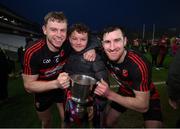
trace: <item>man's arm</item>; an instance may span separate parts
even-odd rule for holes
[[[87,50],[99,48],[101,46],[101,42],[96,36],[92,35],[90,35],[89,38],[88,45],[86,49]]]
[[[86,51],[83,55],[85,60],[90,61],[94,61],[96,57],[96,54],[95,49],[99,47],[100,47],[101,43],[100,40],[98,40],[96,36],[90,36],[89,38],[88,45],[86,49]]]
[[[172,101],[169,97],[169,101],[168,99],[170,105],[173,109],[177,109],[178,108],[178,104],[177,101],[173,100]]]
[[[118,103],[121,105],[123,105],[123,106],[136,111],[141,112],[146,112],[148,110],[149,104],[149,92],[134,91],[135,95],[135,97],[128,97],[122,96],[112,91],[110,91],[107,95],[107,97],[108,99]]]
[[[146,112],[148,110],[149,106],[149,102],[150,94],[148,90],[148,92],[136,91],[134,89],[135,97],[129,97],[120,95],[113,91],[109,89],[109,87],[107,83],[103,80],[100,81],[102,82],[98,82],[98,85],[96,89],[95,88],[95,93],[98,95],[102,96],[103,95],[110,100],[115,102],[123,106],[136,111],[141,112]]]
[[[180,86],[179,88],[180,84],[180,66],[179,68],[180,64],[180,50],[178,50],[178,53],[177,51],[176,55],[173,60],[169,68],[167,82],[167,90],[169,98],[169,103],[171,106],[172,107],[175,109],[177,109],[180,105]]]
[[[100,55],[97,54],[95,61],[93,63],[92,68],[95,74],[95,78],[98,80],[104,79],[102,80],[105,80],[109,85],[108,71],[103,61],[100,56]]]
[[[28,75],[22,74],[23,79],[24,83],[24,86],[27,92],[32,93],[38,93],[47,91],[60,88],[63,89],[67,88],[69,85],[69,79],[68,75],[64,74],[66,73],[61,73],[58,77],[58,79],[50,81],[38,81],[37,78],[38,80],[38,75]]]

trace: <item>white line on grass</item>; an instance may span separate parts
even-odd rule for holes
[[[162,85],[167,83],[164,81],[160,81],[162,82],[154,82],[155,85]],[[112,85],[109,87],[114,88],[116,88],[120,86],[118,85]]]

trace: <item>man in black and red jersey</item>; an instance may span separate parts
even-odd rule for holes
[[[98,86],[96,87],[95,92],[97,95],[104,96],[112,101],[110,108],[107,115],[106,126],[111,127],[117,126],[116,122],[118,121],[118,117],[124,112],[128,109],[131,109],[143,113],[144,121],[144,126],[154,128],[158,127],[162,127],[162,116],[159,96],[157,91],[152,81],[151,76],[151,71],[150,64],[143,56],[136,52],[131,50],[125,49],[127,41],[123,31],[120,27],[116,26],[112,26],[105,28],[102,34],[102,46],[106,56],[107,67],[111,74],[113,78],[115,78],[119,85],[119,89],[117,93],[111,90],[106,82],[102,79],[98,82]]]
[[[24,82],[24,86],[27,91],[35,95],[35,105],[38,116],[42,123],[42,128],[47,128],[51,126],[51,117],[50,108],[53,103],[56,103],[58,108],[61,119],[61,128],[64,124],[64,111],[63,104],[65,97],[64,93],[64,89],[69,86],[69,78],[67,73],[63,73],[63,67],[66,62],[70,49],[69,44],[65,42],[67,33],[67,20],[65,16],[62,12],[50,12],[45,16],[44,20],[44,24],[42,28],[45,38],[36,41],[28,46],[26,49],[24,57],[24,67],[22,76]],[[92,60],[91,55],[85,54],[85,58]]]

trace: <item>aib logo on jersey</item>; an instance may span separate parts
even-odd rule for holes
[[[62,51],[61,49],[60,56],[63,57],[65,53],[63,49]]]
[[[54,61],[57,63],[59,63],[59,59],[60,55],[57,55],[54,57]]]
[[[124,69],[122,71],[123,76],[126,77],[128,76],[128,70]]]

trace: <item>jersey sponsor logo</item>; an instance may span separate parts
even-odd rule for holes
[[[115,71],[119,71],[121,70],[117,67],[114,67]]]
[[[55,57],[54,55],[54,59],[56,63],[59,63],[60,57],[60,55],[56,55]]]
[[[63,49],[62,51],[61,49],[60,56],[63,57],[65,53]]]
[[[57,64],[59,62],[59,58],[56,58],[55,61]]]
[[[128,70],[124,69],[122,71],[123,76],[126,77],[128,76]]]
[[[43,59],[43,64],[46,64],[51,63],[51,59]]]
[[[60,73],[61,69],[62,71],[63,66],[64,65],[60,66],[56,66],[55,68],[45,72],[46,73],[44,73],[46,77],[49,77],[54,75],[58,73]]]

